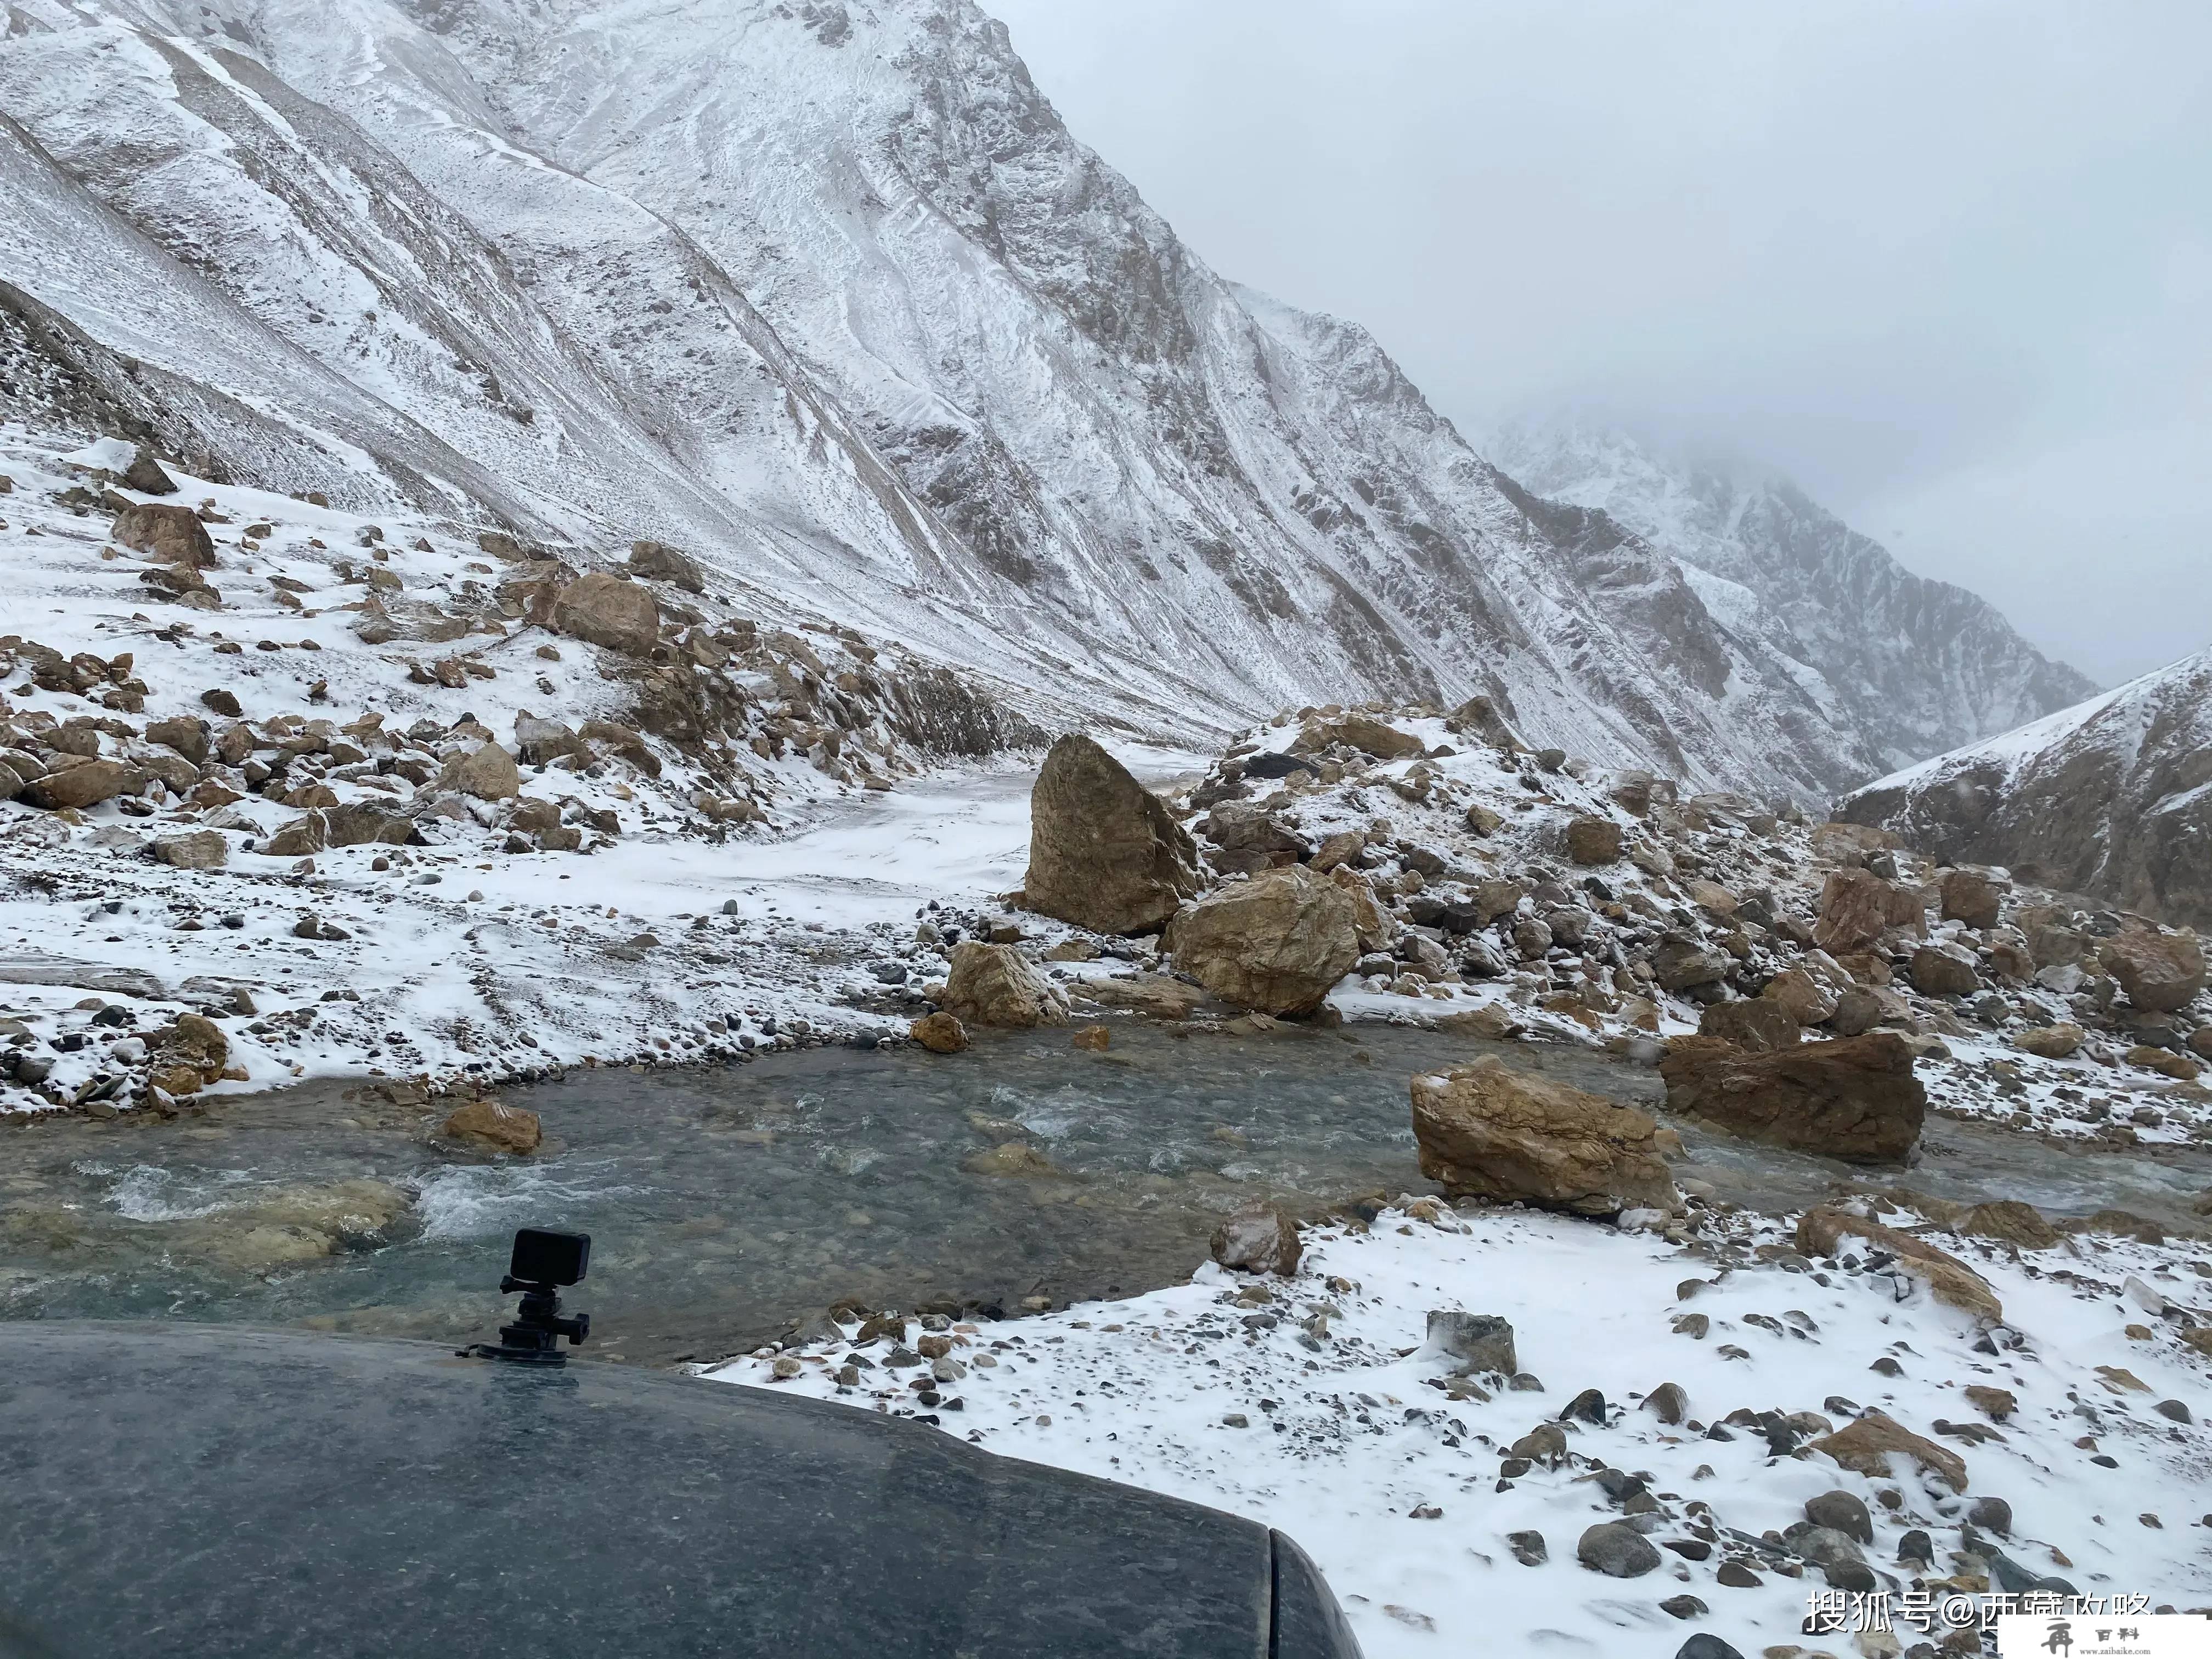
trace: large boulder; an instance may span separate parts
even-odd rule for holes
[[[554,605],[554,623],[559,631],[623,653],[638,657],[648,657],[659,635],[659,611],[650,592],[642,586],[607,573],[595,572],[584,574],[561,592]]]
[[[964,1025],[1023,1029],[1066,1023],[1069,1017],[1067,1003],[1058,989],[1040,974],[1014,946],[971,941],[959,943],[952,949],[942,1008]]]
[[[1913,1050],[1895,1033],[1875,1031],[1857,1037],[1810,1043],[1765,1054],[1749,1054],[1708,1037],[1673,1042],[1660,1063],[1669,1111],[1698,1117],[1734,1133],[1765,1143],[1863,1164],[1901,1163],[1917,1142],[1926,1115],[1926,1091],[1913,1073]]]
[[[1032,791],[1030,854],[1024,889],[1027,908],[1102,933],[1132,934],[1158,932],[1200,886],[1195,845],[1164,804],[1096,741],[1073,732],[1058,739],[1048,755]]]
[[[1679,1200],[1672,1178],[1657,1149],[1656,1122],[1643,1111],[1506,1066],[1487,1056],[1445,1073],[1416,1075],[1410,1083],[1413,1117],[1422,1172],[1455,1196],[1468,1194],[1499,1200],[1516,1200],[1586,1214],[1610,1214],[1629,1207],[1673,1208]]]
[[[1706,1005],[1699,1017],[1699,1034],[1729,1042],[1741,1048],[1754,1052],[1767,1052],[1796,1047],[1801,1042],[1800,1021],[1780,1000],[1763,997]]]
[[[1663,937],[1651,955],[1650,963],[1656,981],[1667,991],[1680,992],[1723,980],[1733,964],[1727,954],[1706,945],[1693,934],[1671,932]]]
[[[154,561],[198,569],[211,568],[216,562],[214,546],[204,526],[191,508],[175,505],[136,504],[118,513],[109,532],[113,541]]]
[[[1328,878],[1315,876],[1306,866],[1293,865],[1265,872],[1219,890],[1179,913],[1167,937],[1176,967],[1224,1000],[1280,1018],[1312,1013],[1359,957],[1358,911],[1351,895]]]
[[[1825,880],[1814,933],[1815,941],[1822,950],[1837,954],[1862,951],[1877,944],[1892,927],[1920,927],[1924,912],[1918,891],[1901,887],[1859,867],[1830,871]]]
[[[2130,926],[2104,942],[2100,953],[2102,964],[2136,1007],[2149,1012],[2171,1012],[2183,1007],[2205,987],[2207,963],[2196,939],[2187,933],[2159,932],[2142,926]]]
[[[227,864],[228,846],[226,837],[216,830],[204,830],[157,838],[153,846],[157,861],[176,868],[198,870],[222,867]]]
[[[1923,945],[1914,950],[1907,972],[1914,988],[1925,996],[1970,996],[1981,988],[1980,975],[1972,953],[1957,945]]]

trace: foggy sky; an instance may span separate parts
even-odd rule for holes
[[[1471,440],[1514,412],[1573,404],[1698,453],[1777,466],[1920,573],[1962,583],[1995,600],[2034,643],[2109,684],[2212,642],[2212,6],[2173,4],[1622,3],[1619,0],[986,0],[1073,131],[1127,175],[1214,269],[1291,302],[1365,324]]]

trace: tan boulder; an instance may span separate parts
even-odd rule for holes
[[[1780,1001],[1763,995],[1759,998],[1713,1003],[1705,1006],[1699,1018],[1699,1036],[1718,1038],[1751,1052],[1765,1052],[1796,1047],[1801,1042],[1800,1022]]]
[[[1701,1119],[1745,1138],[1857,1163],[1901,1163],[1917,1140],[1926,1114],[1926,1091],[1913,1073],[1914,1052],[1897,1034],[1879,1031],[1856,1037],[1808,1043],[1766,1054],[1747,1054],[1709,1037],[1671,1042],[1660,1063],[1668,1110]]]
[[[167,747],[197,768],[205,763],[210,748],[207,722],[196,718],[181,717],[148,722],[144,735],[149,742]]]
[[[1422,1172],[1454,1195],[1471,1194],[1499,1200],[1516,1200],[1590,1214],[1609,1214],[1627,1207],[1674,1208],[1680,1200],[1655,1141],[1655,1121],[1641,1111],[1509,1066],[1487,1056],[1442,1075],[1418,1074],[1410,1082],[1413,1116]]]
[[[1616,862],[1621,856],[1624,838],[1622,826],[1609,818],[1581,817],[1570,821],[1565,830],[1565,844],[1568,858],[1577,866],[1603,866]]]
[[[489,742],[448,762],[439,778],[439,787],[456,790],[481,800],[494,801],[513,799],[520,793],[521,781],[514,756],[497,742]]]
[[[1894,927],[1920,927],[1924,913],[1919,892],[1887,881],[1860,867],[1829,871],[1824,883],[1814,938],[1821,949],[1835,954],[1863,951],[1879,943],[1886,933]]]
[[[542,1127],[538,1115],[525,1109],[509,1107],[488,1097],[469,1100],[450,1114],[441,1127],[441,1133],[451,1138],[471,1141],[499,1152],[524,1156],[538,1149],[542,1140]]]
[[[214,546],[205,527],[192,509],[181,506],[149,503],[130,506],[118,514],[110,531],[111,538],[120,545],[155,561],[198,569],[210,568],[216,563]]]
[[[200,870],[222,867],[227,864],[228,848],[227,838],[218,830],[208,830],[157,838],[153,845],[156,860],[174,868]]]
[[[2048,1026],[2030,1028],[2010,1037],[2013,1046],[2032,1054],[2048,1059],[2063,1059],[2071,1056],[2080,1049],[2087,1035],[2080,1025],[2068,1022],[2061,1022]]]
[[[1101,933],[1133,934],[1158,932],[1200,887],[1196,847],[1169,808],[1103,748],[1088,737],[1072,733],[1059,738],[1048,755],[1032,791],[1030,862],[1023,887],[1026,908]]]
[[[2139,925],[2129,927],[2103,943],[2099,957],[2106,972],[2117,981],[2132,1005],[2148,1012],[2171,1012],[2183,1007],[2205,987],[2206,973],[2205,957],[2193,934],[2158,931]]]
[[[1818,1206],[1802,1217],[1796,1231],[1796,1248],[1808,1255],[1833,1257],[1842,1253],[1845,1237],[1855,1237],[1897,1258],[1899,1267],[1927,1284],[1934,1297],[1989,1323],[2002,1322],[2002,1306],[1987,1282],[1965,1262],[1917,1235],[1893,1229],[1831,1206]]]
[[[561,591],[554,606],[554,625],[562,632],[615,651],[635,657],[648,657],[659,635],[659,611],[650,592],[641,585],[601,571],[586,574]]]
[[[1835,1433],[1810,1443],[1810,1450],[1829,1455],[1842,1468],[1877,1479],[1892,1477],[1891,1455],[1905,1456],[1947,1481],[1956,1492],[1967,1490],[1967,1469],[1960,1456],[1903,1427],[1878,1409],[1870,1409],[1866,1414]]]
[[[939,1000],[944,1010],[965,1025],[1024,1029],[1065,1023],[1069,1018],[1066,1001],[1056,987],[1037,972],[1015,946],[968,940],[957,945],[951,951],[945,994]]]
[[[1280,1018],[1311,1013],[1359,957],[1358,914],[1352,895],[1327,878],[1316,876],[1304,866],[1291,865],[1224,888],[1178,914],[1167,937],[1176,967],[1226,1000]]]
[[[2153,1045],[2136,1045],[2128,1050],[2125,1057],[2129,1064],[2181,1081],[2193,1081],[2201,1074],[2201,1064],[2190,1055]]]
[[[1235,1270],[1289,1276],[1295,1273],[1304,1252],[1297,1222],[1287,1212],[1268,1206],[1242,1211],[1218,1225],[1211,1238],[1211,1255],[1215,1263]]]
[[[1801,1027],[1824,1024],[1835,1013],[1839,994],[1802,968],[1790,968],[1775,975],[1762,989],[1762,998],[1778,1003]]]
[[[134,765],[116,760],[94,760],[48,772],[29,782],[23,789],[21,798],[34,805],[50,810],[89,808],[121,793],[135,793],[143,781],[143,774]]]

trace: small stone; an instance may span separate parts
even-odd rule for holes
[[[1588,1528],[1577,1541],[1577,1558],[1586,1568],[1615,1578],[1640,1577],[1661,1565],[1660,1553],[1641,1534],[1622,1522],[1601,1522]]]
[[[787,1381],[797,1378],[803,1374],[805,1368],[800,1359],[794,1356],[787,1354],[778,1356],[772,1364],[772,1373],[776,1379]]]

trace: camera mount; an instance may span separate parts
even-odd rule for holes
[[[590,1315],[562,1316],[558,1288],[580,1282],[586,1275],[590,1248],[589,1235],[525,1228],[516,1233],[508,1273],[501,1279],[501,1294],[523,1294],[514,1322],[501,1326],[499,1344],[475,1344],[461,1351],[465,1355],[540,1365],[562,1366],[568,1358],[558,1345],[564,1335],[572,1346],[582,1344],[589,1336]]]

